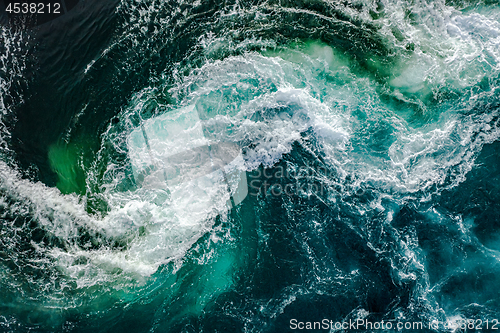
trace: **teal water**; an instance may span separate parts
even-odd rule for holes
[[[500,145],[500,5],[495,1],[246,1],[80,1],[71,11],[50,22],[28,29],[13,25],[0,26],[0,332],[291,332],[302,331],[451,332],[496,331],[500,317]],[[341,323],[360,320],[393,324],[382,329],[321,327],[299,330],[292,323],[321,322],[325,319]],[[423,327],[399,328],[397,323],[422,323]]]

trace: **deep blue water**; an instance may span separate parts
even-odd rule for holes
[[[496,332],[500,327],[500,7],[497,1],[366,0],[354,1],[299,0],[171,1],[147,0],[100,1],[79,0],[63,15],[38,22],[2,18],[0,29],[0,332]]]

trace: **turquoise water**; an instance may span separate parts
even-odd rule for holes
[[[496,1],[224,1],[81,1],[69,12],[51,22],[27,30],[9,24],[0,28],[0,332],[293,332],[299,331],[466,332],[500,330],[500,199],[499,195],[500,7]],[[341,327],[350,322],[391,323],[391,327]],[[332,325],[320,326],[325,318]]]

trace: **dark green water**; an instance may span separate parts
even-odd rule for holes
[[[6,24],[0,27],[0,332],[407,332],[494,332],[500,328],[500,5],[495,1],[368,1],[151,1],[81,1],[69,12],[48,23],[29,28]],[[385,323],[380,329],[342,324],[356,322]],[[326,319],[332,325],[312,326]]]

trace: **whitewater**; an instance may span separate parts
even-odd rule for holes
[[[384,332],[418,331],[435,332],[495,330],[500,319],[500,167],[500,5],[494,1],[445,0],[276,1],[272,0],[198,1],[125,0],[96,2],[82,1],[56,21],[27,29],[9,24],[0,27],[0,332],[291,332],[310,322],[310,331],[349,332],[343,322],[386,323],[378,328],[362,326],[358,330]],[[404,323],[422,323],[422,327],[407,327]]]

